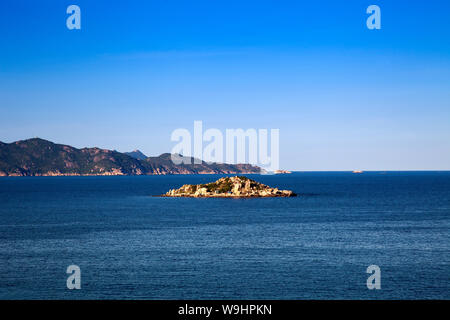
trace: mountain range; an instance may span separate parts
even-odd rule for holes
[[[139,160],[144,160],[148,158],[148,157],[139,150],[135,150],[131,152],[127,152],[123,153],[125,154]]]
[[[165,153],[155,157],[147,157],[138,150],[127,153],[97,148],[84,148],[80,149],[67,145],[58,144],[39,138],[34,138],[10,143],[0,142],[0,176],[67,176],[90,175],[154,175],[177,174],[215,174],[262,173],[262,168],[248,164],[207,163],[203,161],[199,164],[193,164],[193,158],[189,158],[191,164],[184,164],[176,165],[172,162],[170,153]]]

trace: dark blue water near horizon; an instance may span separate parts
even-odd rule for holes
[[[450,172],[367,172],[360,174],[345,172],[297,172],[289,175],[247,175],[256,180],[269,185],[298,192],[298,198],[233,199],[205,199],[152,197],[187,183],[204,183],[217,180],[219,175],[130,176],[120,177],[0,177],[0,299],[450,299]],[[73,263],[81,268],[81,290],[68,290],[66,286],[66,267]],[[381,268],[381,290],[368,290],[366,286],[366,268],[373,263]]]

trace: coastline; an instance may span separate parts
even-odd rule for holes
[[[163,172],[139,174],[130,174],[122,173],[104,172],[106,173],[90,174],[68,173],[55,173],[33,174],[4,174],[0,173],[0,178],[5,177],[68,177],[73,176],[80,177],[87,176],[85,177],[100,176],[163,176],[168,175],[166,176],[177,175],[216,175],[239,174],[243,174],[262,175],[265,173],[249,172],[206,172],[188,173],[182,172],[184,173],[169,173]]]
[[[194,175],[216,175],[241,174],[252,175],[275,176],[273,175],[282,176],[289,176],[292,174],[297,174],[320,173],[324,174],[329,173],[340,173],[344,174],[347,173],[355,175],[351,170],[300,170],[298,171],[292,170],[290,174],[278,174],[258,172],[204,172],[188,173],[184,172],[180,173],[179,172],[171,173],[164,172],[150,173],[137,174],[115,173],[109,172],[93,174],[65,173],[55,173],[33,174],[5,174],[0,171],[0,178],[7,177],[82,177],[107,176],[171,176]],[[449,173],[450,169],[436,170],[425,170],[421,169],[419,170],[367,170],[362,173],[365,174],[369,174],[408,173],[436,173],[440,172],[445,173]]]

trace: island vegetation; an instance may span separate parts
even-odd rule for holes
[[[243,176],[236,176],[232,177],[224,177],[214,182],[203,184],[194,185],[192,184],[188,184],[184,185],[178,189],[173,189],[161,196],[168,197],[201,197],[234,198],[238,197],[242,198],[247,197],[292,197],[297,195],[293,191],[287,190],[280,190],[277,188],[273,188]]]
[[[77,148],[67,145],[58,144],[38,138],[25,140],[9,143],[0,142],[0,176],[86,176],[109,175],[156,175],[179,174],[238,174],[261,173],[262,169],[256,165],[245,164],[210,163],[203,161],[196,161],[191,157],[186,157],[184,163],[178,165],[174,164],[170,153],[165,153],[155,157],[147,157],[137,150],[129,153],[123,153],[113,150],[97,148]]]

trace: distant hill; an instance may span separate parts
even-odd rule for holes
[[[261,168],[259,167],[248,164],[235,164],[213,163],[212,164],[202,161],[201,164],[186,164],[174,165],[171,159],[171,153],[165,153],[157,157],[149,157],[144,161],[151,167],[151,171],[157,174],[167,174],[164,172],[169,172],[172,174],[223,174],[246,173],[261,173]],[[194,163],[193,158],[187,158],[190,159],[190,163]]]
[[[139,150],[135,150],[131,152],[127,152],[123,153],[125,154],[139,160],[144,160],[148,157]]]
[[[100,148],[85,148],[79,149],[66,145],[58,144],[38,138],[8,143],[0,142],[0,176],[50,176],[73,175],[142,175],[165,174],[227,174],[250,173],[261,173],[261,168],[247,164],[225,164],[219,163],[209,164],[205,162],[198,164],[187,164],[175,165],[171,160],[171,155],[166,153],[156,157],[147,157],[143,159],[137,159],[127,154]]]

